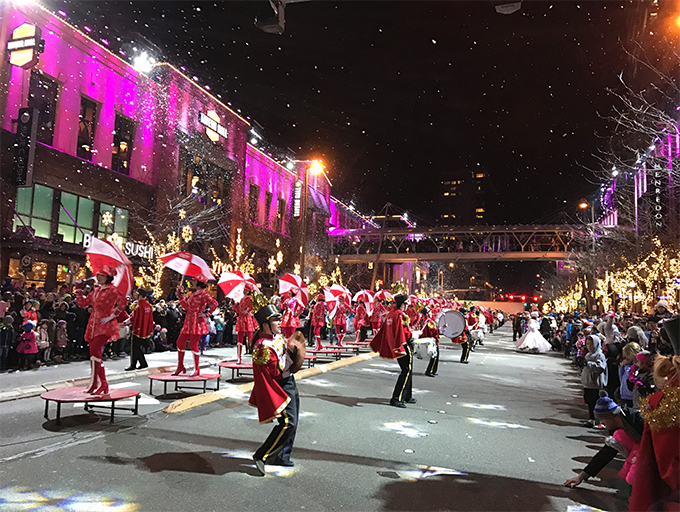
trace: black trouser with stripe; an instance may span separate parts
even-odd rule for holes
[[[290,460],[290,455],[293,445],[297,428],[299,411],[299,395],[296,386],[293,375],[277,381],[282,388],[290,398],[289,402],[279,418],[277,418],[278,423],[260,448],[255,453],[253,457],[268,463],[279,459],[285,461]]]
[[[462,352],[460,362],[462,363],[467,361],[470,353],[470,348],[469,341],[465,341],[467,342],[461,344]]]
[[[412,397],[412,361],[413,363],[412,348],[409,342],[404,345],[407,354],[397,359],[397,361],[401,369],[401,372],[399,376],[393,392],[392,400],[397,401],[409,401]]]
[[[434,356],[430,359],[428,366],[425,373],[428,374],[436,374],[438,369],[439,351],[439,346],[437,343],[436,348],[436,352]]]
[[[131,358],[130,367],[136,368],[138,363],[140,364],[140,368],[144,368],[148,366],[144,355],[143,346],[148,339],[149,338],[142,339],[133,334],[131,338]]]

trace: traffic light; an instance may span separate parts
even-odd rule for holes
[[[526,296],[524,295],[521,296],[521,301],[524,302],[526,301]]]
[[[514,296],[515,295],[511,294],[508,296],[509,300],[514,300]]]
[[[533,302],[538,302],[539,298],[538,296],[534,296],[533,298]]]
[[[502,293],[500,296],[500,300],[504,300],[504,296]]]

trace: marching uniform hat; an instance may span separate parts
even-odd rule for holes
[[[254,317],[260,327],[266,322],[272,319],[281,319],[282,316],[276,307],[270,303],[264,295],[257,292],[253,294],[252,302],[255,310]]]
[[[408,295],[404,294],[399,294],[394,296],[394,301],[396,305],[398,308],[402,306],[408,299]]]

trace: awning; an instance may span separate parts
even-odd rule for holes
[[[310,186],[308,188],[308,209],[313,211],[325,217],[329,217],[331,216],[328,202],[325,196],[321,192]]]

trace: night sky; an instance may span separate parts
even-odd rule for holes
[[[292,148],[301,158],[322,157],[333,180],[333,194],[356,203],[362,211],[378,210],[388,201],[428,221],[434,221],[438,182],[443,172],[484,169],[491,178],[489,220],[495,223],[555,222],[561,209],[573,214],[575,202],[597,189],[589,169],[599,166],[595,156],[612,130],[605,119],[617,101],[605,88],[620,87],[617,75],[626,69],[627,2],[524,2],[522,10],[512,15],[497,14],[490,2],[306,2],[286,6],[286,32],[281,36],[267,34],[254,27],[254,16],[272,16],[267,2],[49,2],[50,7],[67,11],[70,22],[91,27],[95,38],[106,37],[114,47],[141,34],[160,48],[162,59],[188,68],[188,74],[265,127],[265,138],[279,146]]]

